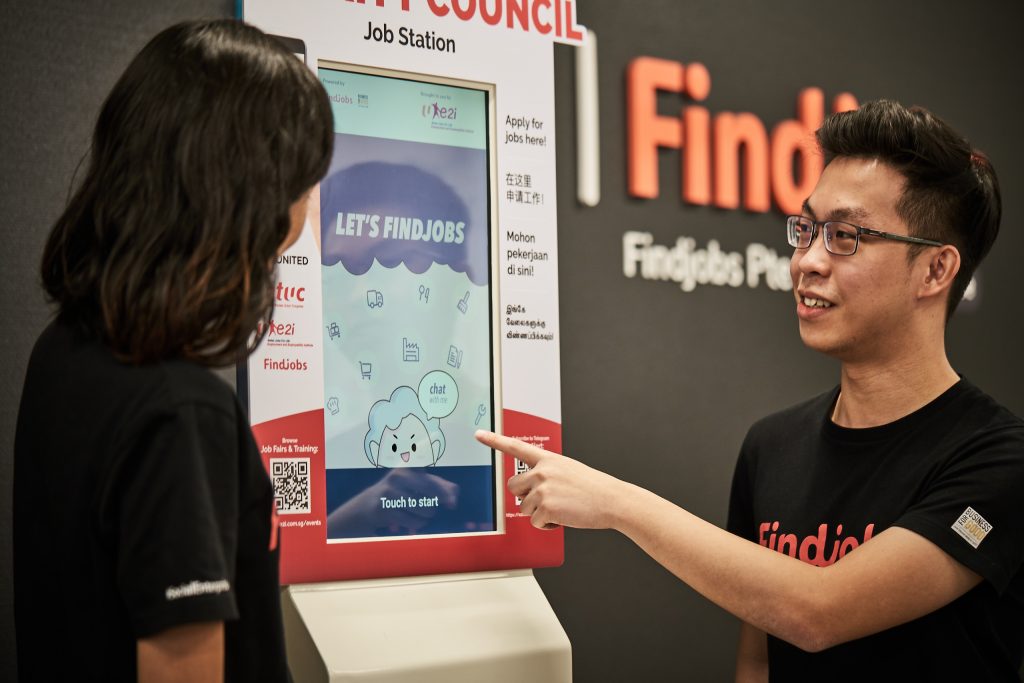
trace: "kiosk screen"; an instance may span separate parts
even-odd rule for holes
[[[496,455],[473,439],[476,428],[497,429],[498,403],[492,232],[497,227],[494,217],[493,86],[320,61],[318,74],[331,100],[335,126],[334,156],[320,190],[320,231],[324,329],[325,449],[328,542],[343,542],[394,537],[495,533],[498,529]]]

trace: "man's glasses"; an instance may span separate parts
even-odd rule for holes
[[[827,251],[836,255],[853,255],[857,250],[861,235],[866,235],[909,243],[933,246],[943,246],[944,243],[928,239],[884,232],[840,221],[816,221],[803,216],[787,216],[787,238],[790,246],[800,249],[810,248],[820,226]]]

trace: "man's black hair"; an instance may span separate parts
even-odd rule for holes
[[[889,99],[867,102],[857,110],[835,114],[827,119],[816,135],[827,164],[837,157],[868,158],[885,162],[905,177],[906,185],[896,207],[897,214],[906,221],[912,235],[936,240],[957,247],[961,257],[960,269],[952,285],[947,306],[947,320],[962,298],[976,268],[988,253],[998,234],[1001,216],[1001,197],[997,177],[989,159],[946,123],[922,107],[906,107]],[[923,247],[913,246],[909,252],[912,259]]]

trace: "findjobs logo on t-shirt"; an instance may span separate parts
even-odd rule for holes
[[[992,525],[987,522],[984,518],[971,507],[967,507],[951,528],[965,540],[974,548],[977,548],[985,537],[992,529]]]

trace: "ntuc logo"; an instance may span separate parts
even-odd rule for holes
[[[274,298],[279,301],[306,301],[306,287],[290,287],[284,283],[278,283],[278,287],[274,291]]]
[[[275,300],[279,303],[305,303],[305,298],[306,288],[302,287],[288,286],[282,282],[278,282],[275,291]]]
[[[694,104],[683,106],[677,116],[660,115],[657,109],[658,91],[678,93],[698,103],[708,98],[712,79],[707,68],[699,63],[688,64],[649,57],[638,57],[629,64],[627,71],[628,191],[633,197],[656,198],[659,194],[658,155],[661,148],[679,150],[682,181],[680,191],[683,201],[696,205],[712,205],[724,209],[740,208],[742,178],[742,205],[747,211],[768,212],[773,202],[785,214],[799,213],[803,201],[812,191],[823,169],[823,159],[816,149],[813,134],[825,118],[825,97],[821,88],[807,87],[797,95],[795,119],[783,120],[775,125],[770,134],[759,117],[750,112],[720,112],[713,114],[705,107]],[[851,93],[841,93],[833,99],[831,110],[835,112],[857,109],[859,103]]]
[[[436,101],[432,103],[424,104],[421,109],[421,113],[423,117],[433,120],[440,119],[455,120],[457,115],[457,109],[453,107],[440,106]]]

